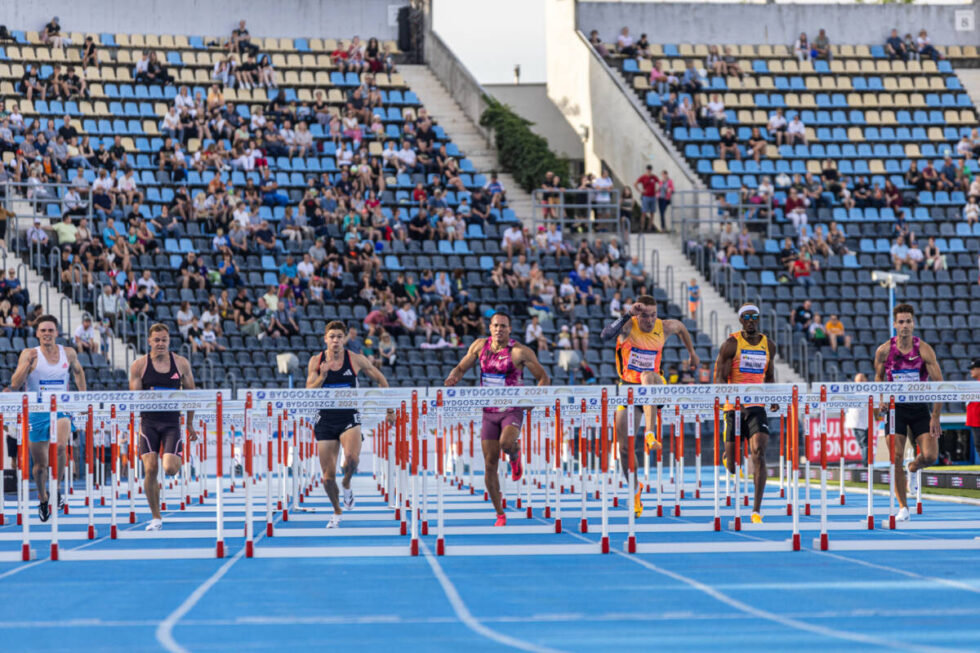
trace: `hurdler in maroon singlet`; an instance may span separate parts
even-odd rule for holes
[[[487,387],[522,386],[522,371],[514,363],[511,355],[512,349],[517,343],[511,338],[505,347],[496,352],[492,351],[491,341],[488,337],[479,355],[479,361],[481,374],[480,385]],[[481,440],[499,440],[503,429],[509,426],[515,426],[520,429],[524,414],[524,408],[484,408],[481,430]]]

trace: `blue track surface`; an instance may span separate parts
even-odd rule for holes
[[[980,648],[980,570],[977,550],[888,551],[813,551],[814,530],[803,530],[803,552],[622,554],[625,533],[611,534],[612,554],[435,557],[434,522],[418,557],[244,559],[240,523],[228,526],[226,559],[0,562],[0,651],[285,650],[689,650],[723,645],[727,650],[976,650]],[[259,541],[257,547],[407,545],[407,538],[398,535],[286,538],[290,528],[323,528],[324,507],[322,497],[312,496],[318,514],[277,524],[277,536]],[[598,542],[598,533],[578,534],[578,495],[566,495],[564,534],[460,535],[446,537],[450,550],[454,544],[580,544]],[[772,491],[767,523],[786,520],[787,531],[638,533],[639,542],[785,541],[789,526]],[[62,541],[63,551],[214,546],[212,524],[167,522],[167,529],[202,529],[204,538],[139,540]],[[971,530],[831,531],[834,540],[974,539],[980,533]],[[372,496],[369,476],[356,479],[360,503],[351,515],[377,510],[377,521],[344,521],[343,528],[349,530],[398,526]],[[485,518],[449,519],[448,524],[487,526],[493,511],[479,496],[447,491],[447,515],[455,509],[487,514]],[[962,520],[980,517],[977,506],[930,502],[919,520]],[[640,524],[710,522],[708,517],[654,518],[651,498]],[[527,521],[522,512],[512,511],[509,527],[553,524],[538,517]],[[866,496],[849,494],[849,508],[865,506]],[[0,541],[0,552],[20,547],[17,541]],[[887,499],[878,496],[878,517],[886,515]],[[33,541],[39,555],[47,554],[47,541]],[[624,523],[622,508],[613,511],[612,523]],[[835,521],[860,520],[859,516],[832,516]],[[63,525],[61,530],[80,531],[85,525]],[[17,526],[0,527],[0,533],[18,533]],[[80,505],[72,507],[72,517],[85,514]],[[255,513],[262,533],[264,509]],[[142,524],[122,528],[142,531]]]

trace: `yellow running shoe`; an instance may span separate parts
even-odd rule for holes
[[[661,443],[658,441],[653,432],[646,432],[645,437],[645,445],[648,451],[653,451],[660,450],[662,447]]]
[[[636,492],[634,499],[634,514],[637,519],[642,515],[643,511],[643,506],[641,498],[642,492],[642,488]]]
[[[754,524],[761,524],[763,521],[762,515],[760,513],[754,512],[751,515],[751,522]]]

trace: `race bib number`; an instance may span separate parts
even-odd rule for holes
[[[765,351],[753,350],[742,350],[739,364],[739,371],[744,373],[761,374],[765,372],[767,360],[767,354]]]
[[[920,382],[921,379],[919,370],[892,370],[892,381],[905,383],[908,382]]]
[[[483,372],[481,379],[481,385],[486,386],[501,387],[506,385],[506,376],[503,374]]]
[[[656,369],[656,360],[658,352],[655,350],[648,350],[633,348],[630,351],[629,358],[627,362],[627,369],[640,372],[652,371]]]

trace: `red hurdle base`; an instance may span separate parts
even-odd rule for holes
[[[800,534],[796,533],[792,535],[792,550],[796,551],[800,551],[801,547]]]
[[[829,546],[829,541],[827,533],[821,533],[820,538],[820,549],[824,551],[828,550]]]
[[[867,518],[867,526],[869,530],[873,530],[875,527],[875,520],[873,516],[869,515]]]
[[[580,522],[580,532],[583,533],[587,533],[588,531],[588,524],[587,519],[583,518],[582,518]]]
[[[608,536],[603,536],[601,539],[601,552],[604,554],[608,554],[610,551],[609,539]]]
[[[562,521],[559,517],[555,522],[555,533],[558,534],[562,533]]]
[[[445,555],[445,542],[443,538],[438,538],[436,545],[436,551],[437,555],[441,556]]]
[[[634,535],[630,535],[628,539],[627,545],[627,549],[628,553],[636,553],[636,539]]]
[[[88,528],[88,539],[95,539],[95,530],[94,525],[89,525]]]
[[[57,561],[59,558],[59,548],[57,543],[51,543],[50,548],[50,559],[53,561]]]
[[[720,517],[715,517],[714,520],[714,531],[720,531],[721,529],[721,522]]]
[[[28,543],[24,543],[22,546],[22,561],[31,561],[31,551],[30,547]]]
[[[117,529],[116,525],[111,525],[110,530],[110,539],[117,539]]]
[[[246,541],[245,554],[246,558],[252,558],[254,554],[254,550],[253,541],[249,540],[250,541]]]
[[[216,543],[216,558],[224,558],[224,541],[220,541]]]

